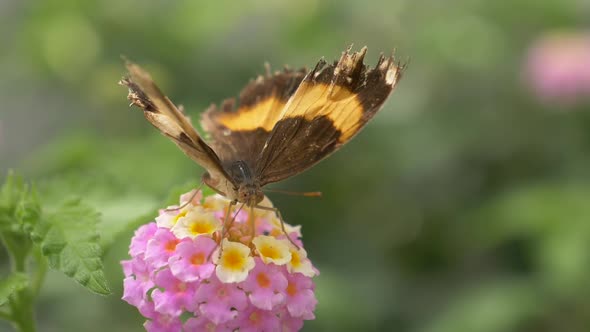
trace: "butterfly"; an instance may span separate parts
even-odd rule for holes
[[[126,61],[128,75],[119,82],[129,89],[128,99],[142,110],[145,118],[163,134],[171,139],[187,156],[206,169],[202,177],[204,183],[220,194],[226,197],[234,204],[241,203],[253,208],[270,209],[259,205],[265,196],[262,189],[265,185],[283,180],[305,171],[337,150],[353,138],[379,110],[401,78],[404,66],[395,61],[393,56],[380,56],[375,67],[371,69],[362,62],[368,48],[353,53],[349,47],[338,60],[328,65],[322,58],[311,71],[305,69],[293,70],[286,68],[272,74],[267,66],[267,73],[253,80],[241,91],[237,105],[235,99],[227,99],[219,106],[212,105],[202,114],[201,125],[212,138],[207,143],[197,132],[186,115],[158,88],[148,73],[136,64]]]

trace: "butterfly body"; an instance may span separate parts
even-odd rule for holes
[[[264,198],[264,194],[260,183],[252,177],[252,173],[248,165],[244,161],[240,160],[229,165],[228,174],[233,181],[217,181],[207,172],[203,174],[202,178],[203,182],[227,198],[250,206],[254,206],[261,202]]]
[[[264,199],[263,187],[303,172],[337,150],[355,136],[378,111],[401,77],[403,67],[396,63],[392,57],[381,56],[373,69],[363,64],[366,47],[357,52],[350,53],[350,49],[343,53],[340,59],[329,65],[322,59],[311,71],[286,69],[259,77],[249,83],[240,94],[238,108],[234,99],[225,100],[219,107],[213,105],[202,115],[201,124],[211,137],[206,143],[192,126],[189,119],[159,90],[148,73],[135,64],[127,62],[128,76],[119,83],[129,88],[128,99],[142,110],[147,120],[175,143],[192,159],[206,169],[203,182],[232,201],[255,207]]]

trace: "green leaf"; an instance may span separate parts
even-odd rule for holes
[[[0,190],[0,231],[3,242],[10,254],[13,267],[20,270],[24,269],[25,262],[31,248],[32,244],[29,237],[30,232],[38,221],[40,217],[41,210],[37,195],[34,189],[29,190],[29,186],[25,182],[21,176],[16,175],[10,170]]]
[[[9,299],[11,295],[25,288],[29,285],[29,279],[27,275],[23,273],[13,273],[9,277],[0,280],[0,306],[4,305]]]
[[[38,220],[41,212],[39,201],[35,190],[29,188],[21,176],[15,174],[10,170],[0,191],[0,231],[4,231],[8,230],[21,233],[27,233]]]
[[[35,187],[31,185],[31,188],[25,192],[24,192],[22,197],[16,208],[15,214],[17,222],[22,225],[25,233],[29,234],[37,223],[41,216],[41,207],[37,193]]]
[[[33,232],[33,241],[40,245],[43,255],[47,257],[51,268],[61,271],[95,293],[107,295],[111,292],[107,284],[103,269],[102,256],[103,252],[99,243],[100,239],[96,229],[99,218],[99,214],[91,208],[85,205],[78,200],[68,200],[56,210],[49,212],[43,217]]]
[[[16,175],[10,170],[0,190],[0,229],[2,230],[9,229],[15,221],[15,217],[16,207],[23,194],[24,188],[24,182],[22,178]]]

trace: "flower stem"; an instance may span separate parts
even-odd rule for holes
[[[9,300],[9,312],[4,312],[2,317],[11,321],[16,330],[20,332],[36,332],[34,313],[34,294],[30,286],[13,294]],[[17,234],[11,234],[7,236],[2,236],[2,240],[9,253],[11,260],[11,267],[14,272],[27,273],[26,268],[28,255],[30,252],[31,246],[29,240]]]
[[[27,288],[18,292],[14,298],[10,302],[12,321],[15,328],[20,332],[36,332],[33,305],[33,297],[30,291],[31,290]]]
[[[36,269],[35,274],[33,278],[31,286],[32,295],[35,299],[38,296],[46,275],[48,267],[48,264],[46,260],[43,256],[40,250],[34,250],[33,252],[36,262]]]

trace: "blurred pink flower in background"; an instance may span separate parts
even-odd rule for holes
[[[191,202],[181,209],[162,210],[154,222],[142,226],[136,231],[129,248],[131,259],[121,262],[125,276],[123,300],[136,307],[147,320],[144,325],[147,331],[276,331],[293,332],[302,328],[304,320],[315,319],[314,312],[317,302],[312,278],[319,273],[308,259],[301,240],[300,228],[285,224],[285,229],[297,246],[290,242],[281,228],[280,222],[272,211],[254,210],[252,217],[246,210],[233,211],[234,221],[222,239],[222,226],[229,201],[218,195],[203,198],[199,193]],[[180,204],[188,201],[191,194],[181,195]],[[251,230],[252,224],[256,230],[256,235],[252,239]],[[273,206],[266,199],[262,205]]]
[[[525,73],[527,83],[540,100],[548,103],[566,105],[576,104],[586,100],[590,100],[590,32],[574,31],[570,32],[557,32],[545,34],[533,43],[526,58]]]

